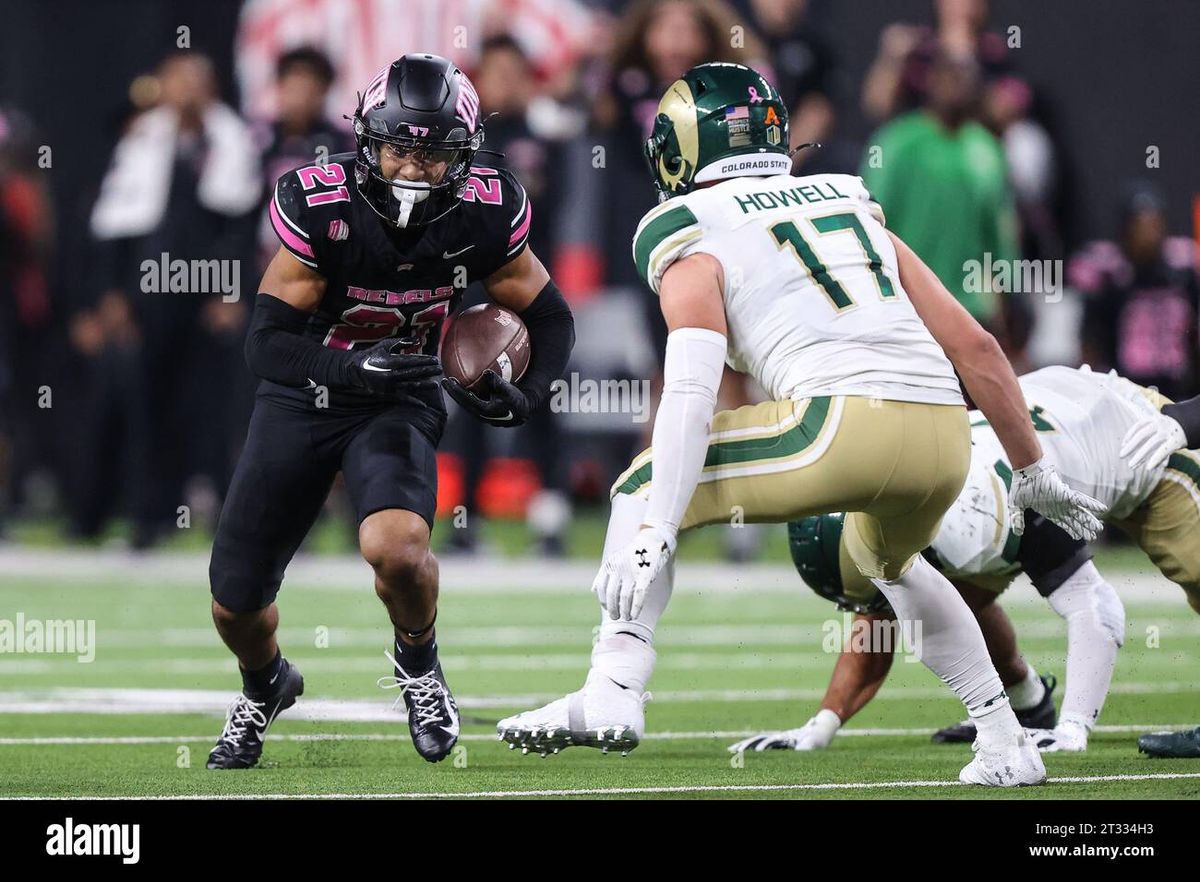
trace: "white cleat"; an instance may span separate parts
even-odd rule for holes
[[[1030,741],[1043,753],[1066,752],[1083,752],[1087,750],[1088,740],[1088,732],[1086,728],[1068,723],[1061,723],[1053,729],[1025,729],[1026,738]]]
[[[596,747],[606,754],[611,750],[621,751],[622,757],[638,746],[645,732],[643,704],[650,698],[648,693],[639,694],[621,687],[604,675],[591,671],[582,689],[539,708],[503,719],[497,725],[498,737],[512,749],[521,748],[522,754],[535,753],[543,757],[571,746]]]
[[[996,749],[986,749],[980,746],[978,740],[972,745],[975,755],[972,761],[960,771],[959,780],[964,783],[996,787],[1010,787],[1040,785],[1046,782],[1045,767],[1037,747],[1022,734],[1017,737],[1011,747]]]

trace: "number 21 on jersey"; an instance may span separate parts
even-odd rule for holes
[[[814,245],[803,233],[795,220],[779,221],[769,227],[769,231],[779,249],[790,247],[795,258],[803,264],[814,281],[835,309],[840,312],[856,305],[845,286],[834,277],[819,256]],[[877,286],[880,299],[887,301],[896,298],[895,286],[884,270],[882,259],[871,242],[866,230],[854,212],[843,212],[836,214],[807,218],[807,223],[814,229],[819,245],[820,237],[842,234],[853,234],[862,252],[864,262],[871,272]]]

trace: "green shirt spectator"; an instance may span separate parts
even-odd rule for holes
[[[949,290],[980,322],[991,326],[1000,305],[985,268],[1018,258],[1016,222],[1001,144],[983,125],[968,119],[952,129],[931,112],[922,110],[904,114],[880,129],[869,146],[861,175],[885,214],[888,226],[920,255]],[[978,261],[985,271],[969,272],[969,261]]]

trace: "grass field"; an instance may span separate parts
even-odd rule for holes
[[[181,552],[135,558],[111,551],[0,550],[0,619],[94,619],[96,658],[87,664],[65,654],[0,654],[0,796],[580,795],[779,798],[1200,798],[1200,763],[1149,760],[1136,752],[1136,734],[1152,728],[1194,726],[1200,719],[1195,673],[1199,624],[1177,589],[1126,552],[1099,562],[1127,603],[1128,629],[1108,705],[1087,754],[1048,756],[1049,786],[1014,792],[967,788],[956,781],[969,749],[930,744],[927,733],[960,717],[960,706],[923,666],[898,660],[880,695],[824,752],[729,756],[725,745],[758,729],[800,726],[817,708],[835,657],[822,648],[826,624],[842,615],[810,593],[785,565],[743,568],[713,563],[681,565],[675,597],[659,632],[659,662],[646,715],[650,737],[626,759],[576,747],[546,760],[510,751],[495,739],[494,721],[577,688],[585,672],[597,606],[587,589],[595,563],[500,560],[443,564],[439,640],[446,674],[464,712],[464,736],[451,759],[432,767],[414,753],[403,721],[374,680],[387,672],[389,629],[363,564],[347,557],[309,557],[295,562],[280,598],[281,644],[306,677],[306,695],[274,727],[260,768],[247,772],[208,772],[203,763],[240,681],[209,620],[205,554]],[[1041,671],[1064,675],[1065,627],[1023,582],[1005,600],[1027,658]]]

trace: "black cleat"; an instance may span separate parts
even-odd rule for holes
[[[299,670],[284,659],[279,689],[260,700],[254,700],[241,693],[228,708],[225,726],[207,761],[207,769],[248,769],[256,765],[261,755],[266,732],[279,713],[293,705],[297,697],[303,694],[304,682]]]
[[[1042,700],[1034,707],[1022,710],[1014,710],[1017,720],[1024,729],[1053,729],[1057,722],[1057,714],[1052,698],[1052,693],[1058,684],[1054,675],[1042,675],[1040,679],[1045,689]],[[935,732],[931,739],[933,743],[973,743],[976,737],[976,724],[969,719]]]
[[[1200,726],[1194,729],[1174,732],[1159,732],[1142,735],[1138,739],[1138,751],[1154,758],[1200,758]]]
[[[402,699],[406,707],[408,723],[413,743],[418,753],[427,761],[436,763],[445,758],[457,742],[460,731],[460,720],[457,706],[446,682],[439,661],[431,670],[416,676],[409,675],[396,661],[392,654],[385,650],[385,654],[396,670],[395,676],[379,678],[378,684],[382,689],[398,688],[402,690],[401,697],[396,702],[397,707]]]

